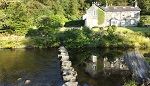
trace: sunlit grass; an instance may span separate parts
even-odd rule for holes
[[[27,45],[23,44],[27,41],[27,37],[26,39],[25,36],[19,36],[11,35],[3,36],[5,35],[0,35],[0,48],[23,48]]]
[[[144,36],[142,33],[136,32],[134,30],[125,28],[123,27],[118,27],[115,32],[115,34],[116,34],[122,38],[125,43],[125,41],[136,47],[146,47],[144,46],[149,47],[150,47],[150,39],[149,38]]]

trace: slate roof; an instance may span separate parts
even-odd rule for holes
[[[105,7],[98,7],[104,10],[106,12],[118,12],[131,11],[140,11],[142,10],[138,7],[130,6],[109,6]]]

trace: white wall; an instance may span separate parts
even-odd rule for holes
[[[95,5],[94,4],[86,11],[86,15],[85,26],[86,26],[91,28],[95,26],[98,26],[98,18],[97,20],[98,16],[97,11],[99,8]]]

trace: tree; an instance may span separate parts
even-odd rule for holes
[[[26,5],[22,3],[18,2],[12,2],[14,3],[9,3],[7,9],[5,9],[1,12],[5,12],[2,14],[5,14],[5,17],[3,17],[3,21],[1,21],[2,23],[1,22],[2,26],[2,29],[8,30],[6,29],[12,30],[18,33],[18,34],[24,34],[23,30],[24,32],[24,30],[30,28],[28,27],[32,26],[32,21],[27,14],[27,12]],[[19,30],[19,33],[18,32]]]
[[[70,0],[69,5],[69,15],[70,19],[77,19],[79,16],[79,4],[77,0]]]
[[[138,4],[142,10],[141,13],[143,14],[150,15],[150,0],[141,0],[143,1],[139,0],[138,0]]]
[[[120,6],[127,6],[128,3],[127,0],[114,0],[113,3],[113,5]]]
[[[46,27],[51,28],[56,28],[64,26],[64,25],[67,20],[63,15],[53,15],[49,16],[42,16],[37,19],[37,26],[39,27],[43,27],[48,28]]]

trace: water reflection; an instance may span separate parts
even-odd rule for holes
[[[96,77],[99,72],[102,72],[106,75],[108,75],[119,72],[120,74],[120,71],[128,71],[129,70],[127,66],[124,62],[124,58],[122,57],[118,58],[114,58],[114,60],[113,61],[109,61],[107,57],[105,57],[101,59],[97,60],[98,59],[94,57],[98,57],[96,56],[93,57],[93,54],[90,59],[84,63],[86,64],[85,71],[86,72],[92,76],[92,77]],[[103,66],[102,69],[98,69],[98,65],[102,65]]]
[[[114,61],[109,61],[107,57],[105,57],[104,60],[104,69],[108,70],[106,69],[117,70],[129,70],[127,66],[125,65],[124,58],[123,57],[117,58],[116,57]]]
[[[85,71],[88,72],[93,78],[97,73],[97,56],[92,55],[89,61],[87,63],[86,61],[86,66]]]
[[[135,50],[127,50],[111,49],[113,50],[106,49],[100,50],[102,49],[95,49],[91,48],[93,49],[70,49],[70,52],[69,52],[72,58],[71,60],[73,61],[74,66],[76,69],[78,73],[78,79],[81,86],[87,85],[88,86],[121,86],[126,82],[130,80],[132,80],[132,75],[131,71],[129,71],[128,65],[126,63],[124,57],[127,53],[126,51],[130,52]],[[150,52],[146,52],[146,53],[150,53]],[[93,58],[91,57],[96,56]],[[142,54],[144,54],[143,52]],[[96,57],[98,58],[95,58]]]
[[[55,86],[62,84],[62,81],[60,73],[59,62],[57,59],[57,49],[20,49],[8,50],[10,49],[0,49],[0,86],[37,86],[46,86],[57,85]]]

